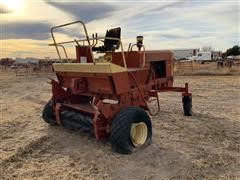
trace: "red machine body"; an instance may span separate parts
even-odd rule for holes
[[[96,139],[99,140],[110,136],[112,120],[122,109],[134,106],[139,107],[146,111],[151,115],[155,114],[151,110],[149,103],[153,101],[157,101],[158,112],[160,109],[158,93],[170,91],[181,92],[183,97],[191,97],[191,93],[189,93],[187,84],[183,87],[173,87],[173,52],[166,50],[146,51],[145,48],[141,51],[142,42],[137,42],[138,51],[133,51],[132,48],[126,51],[115,52],[115,50],[106,50],[108,46],[97,48],[95,43],[90,44],[90,40],[97,41],[97,36],[90,39],[86,32],[86,39],[82,41],[88,42],[88,45],[81,45],[75,40],[77,44],[76,49],[76,59],[75,63],[54,63],[53,67],[57,77],[58,81],[52,79],[52,108],[58,124],[61,124],[61,112],[65,109],[69,109],[78,112],[91,118],[93,123],[93,128]],[[96,60],[93,56],[94,49],[97,51],[106,51],[104,57],[105,61]],[[58,46],[62,46],[63,43],[56,43],[53,35],[54,45],[59,55]],[[105,39],[113,39],[112,41],[120,40],[114,37],[105,37]],[[52,36],[54,28],[62,27],[70,24],[67,24],[52,28]],[[85,25],[83,25],[86,30]]]
[[[55,72],[58,78],[58,82],[54,81],[52,83],[53,98],[54,102],[63,102],[60,107],[73,109],[92,117],[94,121],[94,132],[97,139],[100,139],[108,137],[111,130],[110,127],[112,118],[123,108],[130,106],[139,106],[146,110],[151,114],[151,110],[148,105],[148,102],[151,97],[155,97],[159,106],[158,94],[159,92],[172,91],[183,92],[184,95],[191,95],[188,91],[188,87],[173,87],[173,55],[171,51],[146,51],[145,53],[136,51],[126,53],[126,61],[128,69],[127,72],[109,73],[105,73],[67,72]],[[112,63],[119,65],[123,65],[121,53],[117,52],[111,53],[112,59]],[[80,54],[84,51],[79,46],[77,53],[79,57],[87,55],[86,53]],[[156,73],[156,68],[157,64],[163,71],[159,74]],[[145,65],[143,68],[143,55],[145,55]],[[88,63],[92,62],[88,57]],[[58,123],[61,124],[60,117]]]

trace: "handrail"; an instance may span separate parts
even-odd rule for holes
[[[120,42],[121,52],[123,60],[124,66],[126,69],[127,67],[126,60],[125,58],[123,46],[122,42],[119,38],[107,37],[98,37],[96,38],[81,39],[79,40],[67,41],[53,44],[49,44],[49,46],[55,45],[59,45],[72,43],[89,41],[90,43],[90,40],[96,40],[96,41],[101,39],[116,40]],[[145,56],[144,58],[144,67],[145,65]],[[145,53],[145,49],[144,47],[144,51]],[[93,61],[95,62],[94,64],[97,62]],[[93,46],[88,46],[91,47]]]
[[[61,44],[60,45],[64,44],[68,44],[73,43],[77,41],[78,42],[83,42],[88,40],[86,39],[80,39],[78,40],[74,39],[76,40],[66,41],[65,41],[57,43],[56,44]],[[89,38],[90,42],[92,40],[107,39],[111,40],[115,40],[122,41],[118,38],[108,37],[99,37],[95,38]],[[48,45],[51,45],[49,46],[53,45],[56,43],[52,43]]]
[[[83,21],[77,21],[69,23],[56,26],[52,27],[51,30],[51,34],[54,42],[53,45],[54,45],[56,49],[60,60],[62,61],[58,47],[59,44],[57,43],[54,35],[54,31],[55,29],[60,28],[71,25],[79,23],[82,24],[86,37],[86,39],[88,43],[89,47],[91,46],[87,30],[85,25]],[[90,50],[91,56],[93,60],[93,61],[95,65],[95,62],[91,48]]]
[[[57,46],[62,47],[68,62],[70,62],[65,48],[63,45],[53,44],[48,46]]]

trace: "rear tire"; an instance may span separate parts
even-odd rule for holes
[[[183,96],[182,100],[184,113],[185,116],[192,116],[192,97],[190,96]]]
[[[112,122],[111,129],[111,143],[112,149],[116,152],[123,154],[130,154],[135,151],[147,146],[151,143],[152,135],[152,125],[151,120],[147,112],[141,108],[139,107],[127,107],[129,108],[122,109],[113,120]]]
[[[61,121],[63,126],[69,129],[76,131],[89,132],[93,131],[93,124],[92,119],[88,116],[81,114],[81,113],[69,110],[65,110],[61,112]]]
[[[61,113],[61,122],[63,126],[69,129],[77,131],[80,130],[84,132],[91,132],[93,129],[93,124],[91,118],[87,116],[81,114],[81,113],[69,110],[63,110]],[[56,118],[52,108],[52,101],[49,101],[45,106],[42,113],[42,117],[44,120],[46,122],[51,125],[57,125]]]
[[[51,125],[55,125],[56,123],[56,118],[53,111],[52,106],[52,101],[50,100],[45,106],[42,113],[42,118],[43,118],[45,122],[49,123]]]

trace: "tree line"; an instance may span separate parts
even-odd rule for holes
[[[240,47],[237,45],[233,46],[233,47],[226,50],[226,52],[224,52],[222,56],[224,57],[231,56],[235,56],[240,55]]]

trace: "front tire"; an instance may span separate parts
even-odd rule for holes
[[[111,129],[111,143],[112,149],[116,152],[123,154],[130,154],[135,151],[142,148],[147,146],[151,143],[152,135],[152,125],[151,120],[147,112],[141,108],[139,107],[129,107],[121,110],[113,120],[112,122]]]
[[[182,100],[184,113],[185,116],[192,116],[192,97],[190,96],[183,96]]]

